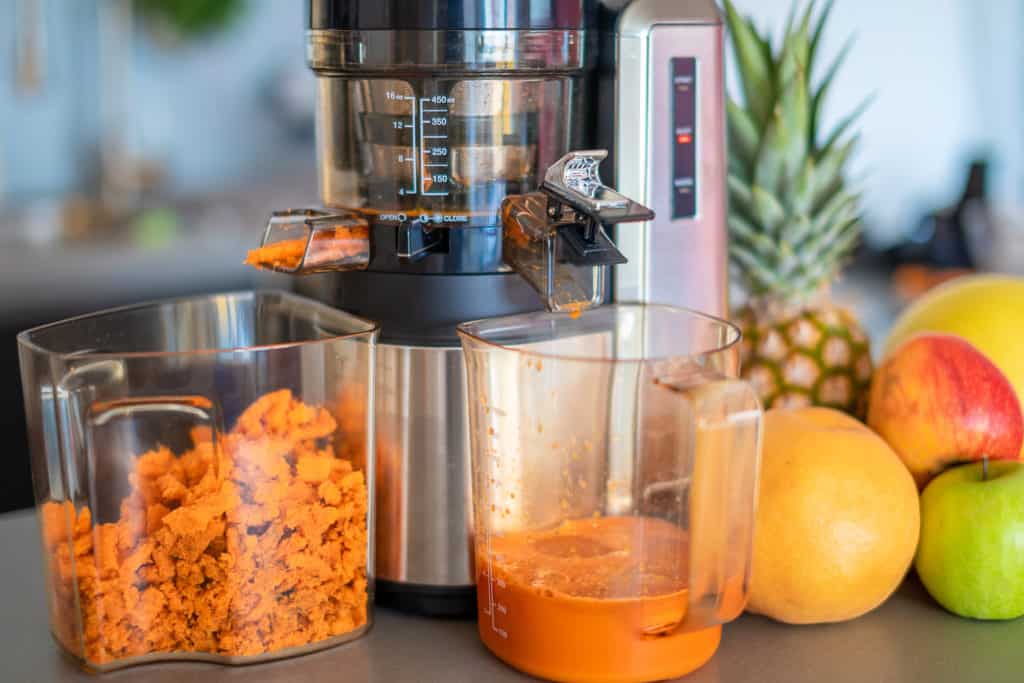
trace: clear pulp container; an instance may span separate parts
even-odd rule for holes
[[[746,604],[758,478],[761,408],[751,388],[736,378],[740,332],[726,321],[666,306],[619,305],[596,308],[577,317],[543,313],[465,323],[459,328],[468,370],[479,629],[485,645],[505,662],[530,674],[559,681],[651,681],[681,676],[706,662],[718,647],[721,624],[736,618]]]
[[[372,596],[372,393],[376,324],[295,296],[278,293],[242,293],[138,305],[59,322],[22,333],[18,338],[36,498],[41,525],[52,633],[62,647],[89,667],[103,669],[150,661],[186,658],[238,663],[302,653],[355,638],[370,628]]]

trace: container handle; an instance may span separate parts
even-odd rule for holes
[[[152,396],[118,398],[109,400],[72,401],[73,412],[70,420],[75,434],[73,440],[85,457],[83,464],[87,467],[95,467],[98,461],[95,444],[95,430],[123,418],[131,419],[136,416],[163,413],[192,418],[195,426],[209,427],[209,440],[216,452],[218,447],[219,415],[216,404],[207,397],[200,395],[156,395]],[[214,463],[215,468],[219,463],[216,459]]]
[[[675,522],[686,529],[687,537],[678,566],[687,589],[662,600],[645,601],[642,630],[644,637],[663,637],[676,633],[703,630],[737,618],[745,606],[749,581],[758,478],[762,411],[754,389],[744,381],[724,378],[716,372],[710,382],[706,372],[657,382],[681,400],[673,405],[678,433],[684,444],[679,446],[677,478],[649,486],[644,495],[673,494],[677,505]]]
[[[115,421],[143,414],[165,413],[190,418],[195,426],[206,426],[210,429],[209,440],[216,453],[218,449],[220,414],[217,404],[208,397],[196,394],[139,396],[108,399],[101,396],[112,393],[126,381],[125,362],[118,360],[87,361],[70,369],[61,378],[54,389],[64,497],[77,508],[90,507],[96,520],[105,514],[92,483],[105,478],[104,463],[110,463],[110,458],[104,459],[97,446],[97,431]],[[215,459],[214,466],[219,466],[219,459]]]
[[[190,395],[186,396],[157,396],[119,399],[95,402],[89,406],[88,417],[91,425],[102,426],[114,419],[121,417],[128,417],[136,413],[170,412],[182,415],[191,416],[203,421],[214,423],[214,403],[209,399],[200,395]]]
[[[741,614],[746,604],[749,585],[759,476],[762,409],[753,387],[742,380],[727,379],[694,386],[686,391],[691,404],[692,461],[693,465],[689,504],[689,573],[687,613],[682,625],[687,630],[706,628],[731,621]]]

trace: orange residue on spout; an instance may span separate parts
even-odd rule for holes
[[[248,251],[244,264],[259,268],[274,269],[284,268],[291,269],[298,267],[306,248],[306,239],[294,239],[271,244]]]
[[[514,200],[505,200],[501,206],[501,218],[505,236],[512,240],[517,246],[525,248],[528,247],[531,241],[529,236],[525,232],[522,224],[516,217],[525,210]]]
[[[367,226],[340,226],[331,231],[314,233],[311,244],[307,248],[308,238],[298,238],[271,243],[248,252],[244,263],[258,268],[274,270],[295,270],[301,266],[310,267],[324,267],[333,264],[342,264],[347,260],[368,254],[369,230]],[[303,265],[304,255],[307,261]]]

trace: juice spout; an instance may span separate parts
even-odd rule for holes
[[[627,262],[608,234],[610,226],[620,223],[646,221],[654,217],[654,212],[601,183],[597,167],[608,153],[604,150],[570,152],[548,169],[539,192],[508,196],[502,204],[503,254],[505,262],[527,280],[540,295],[549,311],[574,314],[603,302],[608,267]]]
[[[259,248],[249,251],[244,263],[258,268],[299,275],[321,272],[365,269],[370,261],[369,223],[356,212],[348,211],[331,212],[314,209],[290,209],[272,213]]]

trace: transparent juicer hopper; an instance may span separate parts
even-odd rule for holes
[[[724,321],[665,306],[614,305],[598,307],[577,317],[545,313],[486,320],[459,326],[468,372],[480,636],[491,651],[516,668],[548,679],[582,681],[650,681],[680,676],[702,665],[717,649],[721,624],[737,617],[744,607],[748,587],[757,481],[761,411],[751,387],[737,380],[739,330]]]
[[[308,61],[318,77],[317,143],[321,199],[328,209],[279,211],[271,219],[264,236],[262,249],[248,259],[251,264],[294,274],[328,271],[361,270],[412,273],[494,273],[514,269],[536,289],[549,309],[577,311],[599,303],[605,296],[605,268],[623,259],[601,227],[614,223],[648,219],[653,215],[601,184],[595,166],[606,154],[600,151],[566,154],[586,133],[577,122],[585,119],[579,94],[584,62],[579,36],[573,31],[509,32],[463,31],[460,39],[437,32],[404,34],[401,47],[372,32],[311,32]],[[538,198],[545,208],[536,212]]]
[[[569,148],[573,134],[567,114],[577,105],[578,77],[574,70],[553,68],[534,74],[541,66],[520,64],[503,70],[499,65],[476,64],[416,65],[356,65],[317,55],[315,41],[311,63],[319,75],[317,124],[320,195],[326,209],[285,211],[274,214],[264,236],[263,247],[274,245],[290,254],[321,254],[321,258],[281,262],[276,251],[265,251],[266,258],[250,260],[255,265],[297,274],[334,270],[482,273],[502,270],[500,202],[507,196],[537,189],[544,171]],[[428,268],[421,263],[427,254],[448,255]],[[335,248],[332,242],[342,237],[348,242]]]

